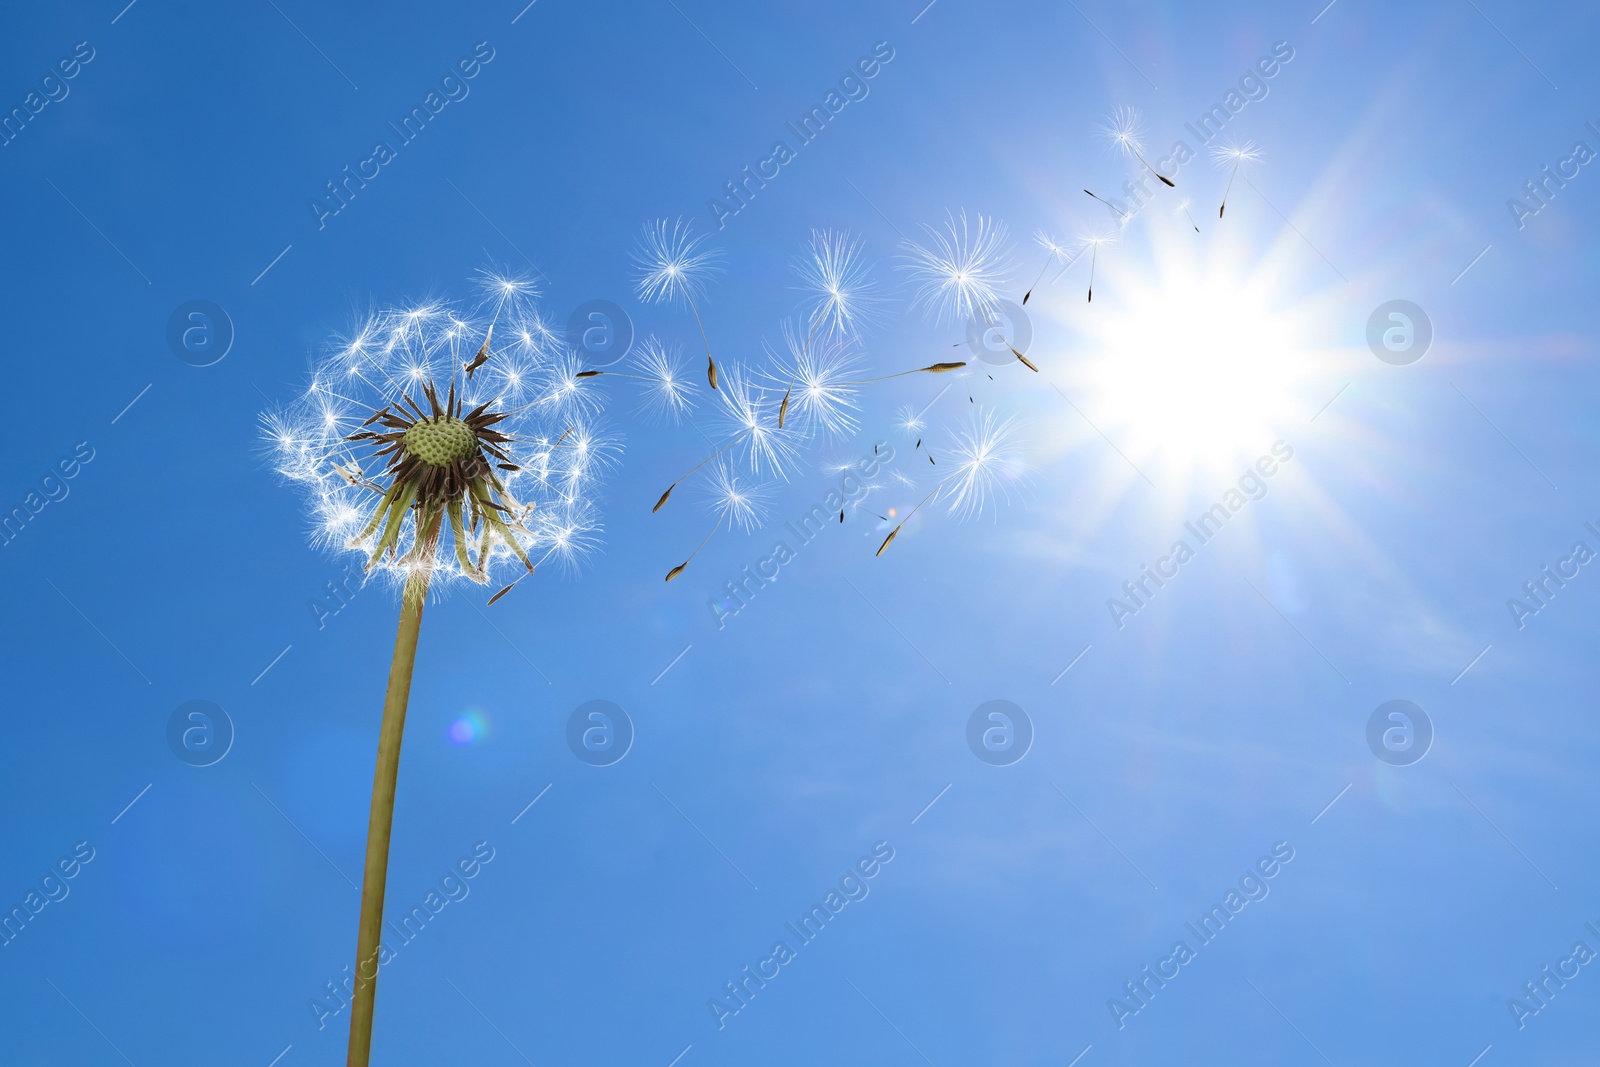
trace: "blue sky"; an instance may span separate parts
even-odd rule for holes
[[[1117,239],[1068,269],[1028,301],[1037,376],[1014,364],[890,381],[862,393],[859,436],[807,446],[762,532],[719,535],[670,586],[660,578],[705,532],[703,515],[648,506],[704,449],[697,426],[646,423],[619,388],[606,418],[627,449],[603,491],[604,545],[575,575],[545,575],[489,609],[472,589],[428,607],[412,696],[389,876],[390,907],[418,905],[464,857],[494,855],[382,973],[374,1063],[811,1063],[1562,1063],[1593,1047],[1600,975],[1573,947],[1600,948],[1592,656],[1600,582],[1574,545],[1600,550],[1592,315],[1599,179],[1573,145],[1600,151],[1591,9],[1502,3],[972,3],[509,5],[180,6],[142,0],[27,11],[0,34],[0,110],[25,109],[0,152],[7,239],[9,426],[0,508],[28,513],[3,547],[9,738],[0,751],[0,905],[40,908],[0,950],[8,1058],[18,1062],[340,1064],[349,1012],[319,1019],[310,1004],[352,959],[372,762],[397,603],[375,583],[320,620],[311,606],[349,561],[310,547],[302,498],[268,469],[256,416],[303,387],[308,362],[367,308],[460,293],[482,265],[539,274],[551,316],[603,299],[693,354],[693,319],[634,298],[630,248],[646,220],[685,216],[725,254],[702,311],[725,359],[754,363],[798,300],[792,266],[813,227],[861,236],[885,303],[861,347],[882,374],[950,357],[965,330],[912,311],[899,245],[957,210],[1004,220],[1018,249],[1007,293],[1017,300],[1045,257],[1032,232]],[[1216,213],[1229,173],[1200,152],[1123,227],[1082,188],[1116,199],[1141,171],[1098,132],[1116,108],[1137,108],[1155,163],[1278,45],[1281,60],[1223,132],[1261,148]],[[880,558],[881,514],[903,515],[935,483],[896,410],[922,407],[934,450],[981,409],[1016,425],[1004,497],[974,521],[927,508]],[[862,511],[825,530],[722,627],[708,604],[835,483],[827,464],[868,457],[877,441],[895,450]],[[893,58],[735,216],[707,204],[876,47]],[[336,215],[310,204],[477,49],[478,70]],[[567,746],[568,716],[590,699],[624,708],[635,738],[620,762],[590,767]],[[995,767],[968,749],[968,718],[991,699],[1022,707],[1034,736],[1020,760]],[[168,744],[174,710],[196,699],[224,708],[235,737],[219,762],[190,766]],[[221,361],[180,360],[166,341],[173,311],[195,299],[221,307],[235,336]],[[1366,740],[1375,709],[1399,698],[1423,708],[1434,736],[1420,761],[1385,762]],[[1423,309],[1433,340],[1419,360],[1392,366],[1368,347],[1369,319],[1394,299]],[[892,855],[809,944],[787,930],[881,842]],[[1188,930],[1276,848],[1293,851],[1210,944]],[[1274,471],[1204,546],[1185,530],[1281,442]],[[722,1026],[708,1003],[783,940],[795,956]],[[1123,989],[1182,941],[1195,953],[1142,1005]],[[1177,570],[1130,615],[1107,604],[1148,564]],[[1543,1005],[1523,987],[1566,962],[1568,978]],[[1523,588],[1564,564],[1568,578],[1540,605]],[[1194,558],[1159,564],[1187,536]]]

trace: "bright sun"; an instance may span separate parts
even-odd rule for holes
[[[1158,268],[1156,277],[1142,277],[1129,270],[1098,287],[1096,304],[1073,317],[1084,338],[1073,380],[1087,415],[1149,477],[1187,480],[1204,472],[1226,478],[1261,455],[1294,419],[1304,417],[1300,386],[1316,373],[1305,317],[1285,308],[1265,275],[1246,277],[1219,266],[1185,262]]]

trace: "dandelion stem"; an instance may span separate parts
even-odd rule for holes
[[[920,509],[924,505],[944,488],[949,480],[949,477],[939,482],[906,516],[900,523],[896,525],[877,550],[876,555],[880,557],[900,531]]]
[[[879,377],[855,381],[839,383],[839,387],[848,387],[874,383],[912,374],[928,372],[935,373],[940,373],[966,366],[966,361],[933,364],[927,367],[913,369]]]
[[[691,468],[671,484],[658,501],[653,511],[658,511],[666,502],[671,493],[677,486],[706,465],[723,454],[749,436],[752,431],[747,429],[736,436],[726,444]]]
[[[1029,287],[1022,300],[1022,304],[1026,305],[1033,289],[1036,288],[1043,275],[1056,256],[1056,252],[1053,248],[1047,253],[1047,257],[1038,275]]]
[[[1219,210],[1219,219],[1222,218],[1225,211],[1226,203],[1243,157],[1236,157],[1235,165],[1230,174],[1230,179],[1225,191]]]
[[[788,387],[780,404],[777,422],[779,430],[784,427],[786,415],[793,386],[797,381],[800,368],[800,361],[804,359],[809,349],[810,344],[824,316],[831,305],[831,301],[822,307],[814,318],[798,357],[795,370]]]
[[[402,737],[431,564],[444,512],[436,513],[418,543],[427,549],[417,554],[424,568],[407,580],[387,688],[375,771],[359,923],[355,989],[352,998],[351,1027],[347,1060],[349,1067],[367,1067],[370,1053],[389,849]]]
[[[669,582],[682,573],[715,534],[728,514],[728,508],[725,507],[718,516],[716,523],[691,554],[683,563],[673,568],[667,575],[665,581]]]
[[[1152,174],[1169,187],[1175,188],[1175,183],[1170,179],[1163,175],[1148,163],[1137,149],[1129,141],[1129,148],[1132,153]]]
[[[693,314],[705,345],[708,358],[707,376],[710,386],[714,389],[718,389],[717,369],[711,351],[709,340],[698,312],[693,300],[685,289],[683,295]]]

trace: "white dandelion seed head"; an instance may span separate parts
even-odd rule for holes
[[[574,379],[572,354],[524,343],[512,324],[539,320],[530,283],[487,272],[480,277],[481,299],[467,305],[436,301],[375,310],[346,335],[334,338],[325,356],[313,363],[305,390],[293,400],[260,416],[261,443],[276,472],[303,490],[312,543],[319,547],[356,553],[367,562],[380,533],[371,528],[391,483],[393,451],[385,455],[373,439],[350,440],[352,435],[391,429],[378,412],[417,423],[434,408],[426,389],[432,385],[440,410],[458,410],[462,420],[479,407],[506,416],[477,432],[483,482],[505,511],[494,512],[506,533],[485,539],[488,509],[463,496],[463,564],[451,518],[444,514],[433,552],[416,551],[420,510],[401,511],[398,539],[368,569],[398,585],[425,572],[434,588],[460,578],[482,583],[527,573],[522,556],[535,566],[546,560],[571,562],[594,546],[599,524],[592,497],[600,477],[612,464],[619,447],[592,422],[599,396]],[[468,382],[464,371],[488,338],[487,357]]]
[[[694,388],[679,346],[669,347],[651,334],[632,353],[632,373],[646,384],[640,410],[647,415],[676,419],[694,409]]]
[[[946,475],[943,493],[949,512],[960,519],[980,516],[995,497],[1008,498],[1008,487],[1020,479],[1024,469],[1015,442],[1015,425],[1011,419],[1000,419],[987,410],[976,413],[968,426],[955,432],[945,452],[947,464],[953,464],[954,470]]]
[[[833,438],[853,434],[859,425],[854,413],[857,407],[855,379],[859,377],[860,359],[848,340],[842,336],[808,337],[805,326],[787,321],[783,325],[784,352],[780,354],[767,347],[767,354],[773,368],[764,375],[781,397],[787,391],[791,401],[785,419],[785,427],[805,437],[820,433]]]
[[[1213,160],[1219,166],[1254,163],[1261,159],[1261,153],[1255,142],[1248,140],[1241,142],[1225,142],[1214,146],[1209,150]]]
[[[918,286],[913,303],[933,313],[938,322],[965,320],[980,316],[987,317],[997,305],[1011,265],[1006,225],[981,214],[970,222],[965,212],[948,216],[944,228],[923,225],[929,239],[926,245],[906,240],[903,266]]]
[[[862,242],[844,231],[812,230],[806,253],[796,266],[807,298],[804,314],[809,330],[818,329],[846,338],[858,337],[860,328],[876,313],[878,302],[875,284],[861,254]]]
[[[908,435],[922,431],[925,427],[924,410],[908,404],[900,407],[897,411],[895,417],[895,425]]]
[[[1034,239],[1037,244],[1046,250],[1049,256],[1064,258],[1068,251],[1064,244],[1042,229],[1035,232]]]
[[[745,532],[751,532],[764,524],[770,512],[767,503],[769,491],[767,486],[741,474],[730,463],[720,462],[712,469],[707,480],[707,507],[714,516]]]
[[[689,223],[681,218],[671,222],[663,218],[646,224],[634,253],[634,259],[638,269],[635,286],[640,299],[646,302],[694,301],[702,297],[706,280],[720,269],[715,265],[720,258],[719,250],[702,247],[706,238],[695,236]]]
[[[476,285],[486,300],[498,304],[514,301],[524,302],[539,295],[540,291],[534,280],[522,274],[481,267],[476,273]]]
[[[786,479],[791,466],[798,462],[796,443],[801,434],[787,420],[783,429],[777,426],[777,411],[782,397],[781,390],[775,393],[750,382],[739,368],[731,365],[723,368],[717,392],[720,403],[723,438],[735,442],[728,451],[743,457],[752,474],[766,472],[777,478]]]
[[[1118,107],[1099,128],[1115,150],[1131,153],[1141,149],[1144,132],[1141,117],[1138,111],[1131,107]]]

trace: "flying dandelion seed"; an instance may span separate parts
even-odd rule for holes
[[[1023,298],[1021,303],[1025,306],[1032,292],[1036,287],[1051,264],[1058,259],[1066,260],[1066,251],[1052,236],[1041,230],[1035,234],[1035,241],[1047,250],[1047,254],[1044,264]]]
[[[688,223],[681,219],[672,223],[661,219],[645,226],[634,256],[639,269],[635,287],[641,299],[650,302],[670,302],[682,299],[692,312],[705,344],[708,359],[707,378],[712,389],[718,388],[717,368],[696,301],[704,298],[704,285],[710,274],[718,272],[719,251],[701,248],[704,238],[694,236]]]
[[[904,432],[909,434],[921,431],[925,425],[923,417],[924,412],[908,404],[898,409],[895,416],[895,424]]]
[[[1129,220],[1129,216],[1125,212],[1110,201],[1094,193],[1086,188],[1083,188],[1085,193],[1103,204],[1118,215],[1125,222]]]
[[[808,337],[802,339],[796,325],[787,321],[781,326],[787,359],[768,350],[769,356],[778,362],[793,365],[789,375],[772,375],[775,386],[788,377],[788,383],[779,407],[778,426],[785,429],[791,398],[799,421],[796,430],[805,435],[821,432],[832,438],[853,433],[859,425],[852,413],[856,406],[854,388],[863,383],[847,380],[858,371],[860,359],[844,336],[830,334],[818,340]]]
[[[669,582],[682,573],[724,524],[750,532],[763,523],[768,514],[765,501],[766,487],[741,479],[731,466],[725,462],[713,468],[708,487],[708,505],[716,520],[711,529],[684,562],[672,568],[664,580]]]
[[[858,328],[877,308],[874,284],[860,254],[862,243],[844,232],[813,230],[807,250],[797,266],[802,290],[808,294],[809,304],[803,315],[810,323],[803,342],[789,345],[795,368],[778,410],[778,426],[785,426],[792,391],[800,375],[800,367],[820,329],[824,331],[824,336],[842,342],[859,338]]]
[[[1214,147],[1211,153],[1214,161],[1220,166],[1231,165],[1230,175],[1219,210],[1219,218],[1223,217],[1228,197],[1241,164],[1257,162],[1262,156],[1254,142],[1248,140],[1240,144],[1230,143]]]
[[[640,413],[648,416],[675,420],[693,409],[694,402],[678,348],[669,348],[652,334],[631,352],[631,370],[623,371],[609,369],[580,371],[573,376],[577,379],[605,376],[625,378],[646,383]]]
[[[861,327],[873,318],[879,307],[876,286],[862,257],[862,241],[843,231],[813,230],[805,253],[797,265],[802,290],[808,295],[810,305],[805,316],[812,322],[811,332],[821,327],[841,337],[859,338]]]
[[[768,416],[774,406],[765,391],[748,383],[737,367],[729,366],[723,386],[718,392],[721,403],[719,419],[725,431],[726,443],[697,463],[667,487],[652,508],[652,513],[659,512],[669,500],[677,487],[713,462],[732,453],[743,456],[744,464],[757,474],[765,469],[775,477],[787,478],[787,468],[799,460],[795,442],[799,435],[792,429],[779,428]]]
[[[1000,287],[1005,285],[1011,264],[1005,225],[980,214],[972,225],[964,212],[948,216],[943,230],[924,224],[930,242],[927,246],[906,240],[903,268],[909,272],[918,286],[912,305],[930,311],[937,322],[978,319],[993,331],[1000,303]],[[1037,373],[1039,369],[1013,346],[1008,346],[1017,360]]]
[[[1000,292],[1010,268],[1010,252],[1006,245],[1007,233],[1005,225],[980,214],[971,224],[964,212],[948,216],[943,230],[924,224],[930,242],[926,246],[906,240],[903,268],[909,272],[918,286],[912,305],[931,311],[938,322],[959,321],[990,313],[999,306]]]
[[[946,453],[947,467],[954,466],[890,531],[875,554],[881,556],[905,525],[929,502],[942,496],[946,499],[948,512],[959,520],[980,516],[997,496],[1005,496],[1005,482],[1019,477],[1021,465],[1014,441],[1015,427],[1011,419],[998,419],[990,412],[979,410],[968,427],[956,432]]]
[[[1143,167],[1167,186],[1175,188],[1175,182],[1161,174],[1145,160],[1140,150],[1143,133],[1140,117],[1135,108],[1119,107],[1101,127],[1103,134],[1112,142],[1113,146],[1132,155]]]
[[[1081,238],[1091,249],[1091,263],[1087,297],[1087,302],[1092,302],[1093,289],[1097,260],[1098,248],[1102,245],[1114,242],[1114,237],[1110,235],[1092,235]]]
[[[539,359],[516,340],[533,325],[532,286],[508,277],[485,275],[486,298],[470,309],[434,304],[376,312],[315,367],[301,397],[261,418],[264,443],[279,474],[305,490],[316,543],[361,552],[369,569],[395,578],[402,588],[400,619],[380,730],[362,893],[348,1058],[350,1064],[369,1063],[381,922],[402,734],[423,610],[430,587],[456,578],[487,585],[498,572],[511,571],[518,577],[489,600],[491,604],[546,561],[571,561],[591,547],[598,522],[590,494],[616,448],[584,422],[591,404],[563,356]]]
[[[1191,201],[1187,198],[1182,200],[1179,206],[1182,212],[1188,220],[1196,233],[1200,232],[1190,211]]]

